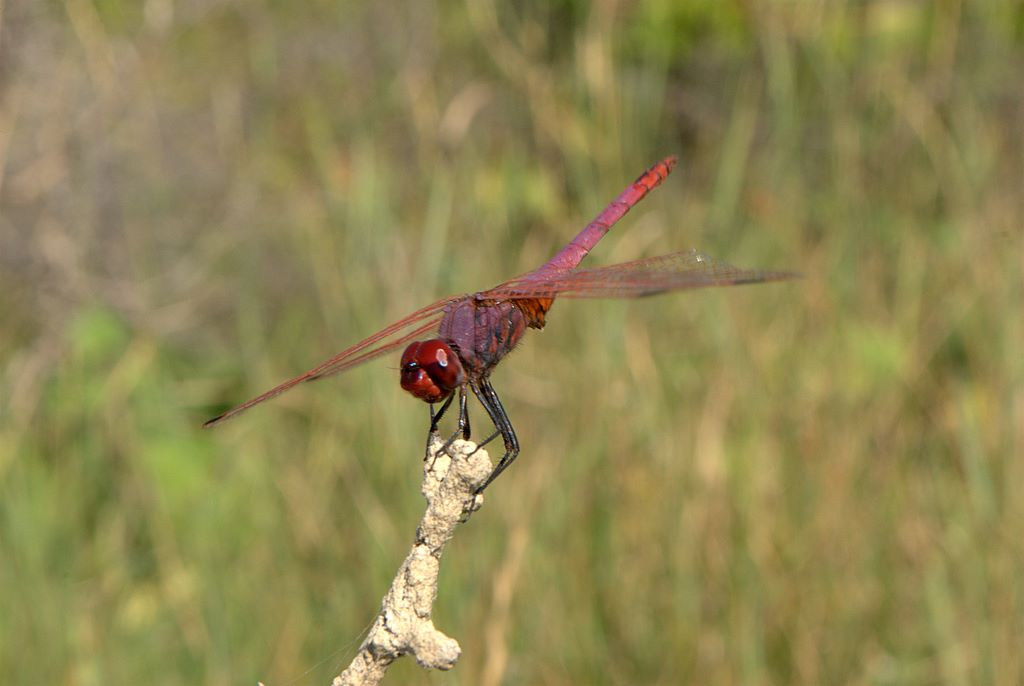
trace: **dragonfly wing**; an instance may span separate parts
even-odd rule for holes
[[[694,250],[651,258],[647,258],[608,266],[573,270],[558,274],[528,274],[501,285],[484,293],[484,297],[498,299],[525,299],[551,297],[584,298],[624,298],[641,297],[669,291],[766,282],[795,278],[797,274],[790,272],[769,271],[738,268]]]
[[[227,420],[254,406],[277,396],[297,385],[342,372],[392,351],[426,333],[435,329],[444,315],[444,309],[450,304],[457,301],[460,297],[452,297],[437,302],[421,309],[352,346],[304,373],[287,381],[204,423],[204,427],[209,427]]]

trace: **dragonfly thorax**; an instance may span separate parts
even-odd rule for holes
[[[401,387],[414,396],[429,403],[434,403],[445,399],[456,389],[464,383],[465,375],[459,358],[445,342],[439,339],[432,339],[425,341],[416,341],[407,346],[401,357],[400,379]]]

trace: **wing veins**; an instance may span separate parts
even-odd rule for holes
[[[483,297],[495,299],[529,299],[542,297],[589,298],[630,298],[646,296],[668,291],[757,283],[790,279],[799,275],[793,273],[739,268],[693,250],[605,266],[578,269],[557,273],[545,273],[533,272],[511,280],[481,294]]]
[[[232,418],[254,406],[277,396],[302,383],[315,380],[339,373],[391,351],[410,340],[436,327],[443,316],[441,311],[449,304],[458,300],[458,297],[450,297],[427,306],[377,332],[369,337],[335,355],[317,366],[205,422],[203,427],[210,427]],[[393,340],[386,340],[424,319],[429,320]]]

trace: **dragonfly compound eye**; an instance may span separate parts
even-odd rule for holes
[[[418,398],[433,403],[444,399],[463,383],[464,375],[461,363],[449,346],[439,339],[433,339],[423,342],[412,342],[405,350],[401,358],[400,380],[402,388]]]

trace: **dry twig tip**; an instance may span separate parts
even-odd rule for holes
[[[454,666],[462,651],[458,642],[436,629],[431,619],[432,607],[437,591],[440,562],[444,547],[454,534],[456,527],[481,506],[483,497],[475,491],[486,479],[493,467],[488,454],[469,441],[455,441],[446,453],[441,451],[443,442],[435,436],[431,441],[424,465],[424,480],[421,490],[427,501],[427,509],[417,529],[414,544],[395,577],[369,634],[346,670],[334,679],[333,686],[378,684],[393,660],[410,653],[423,668],[447,670]]]

